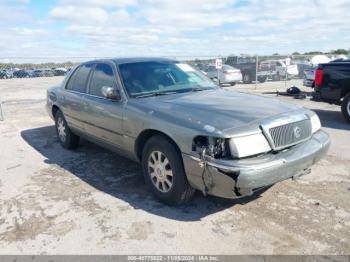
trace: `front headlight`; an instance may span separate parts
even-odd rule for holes
[[[241,158],[243,157],[256,155],[258,154],[267,152],[271,150],[271,148],[267,141],[265,137],[262,133],[258,133],[258,134],[249,135],[240,137],[232,138],[229,140],[231,155],[234,157]]]
[[[321,129],[321,123],[319,117],[318,118],[317,114],[313,114],[310,119],[311,121],[312,130],[312,134],[316,132]]]

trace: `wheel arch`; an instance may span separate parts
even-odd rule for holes
[[[51,113],[52,111],[52,116],[55,118],[56,113],[61,109],[56,105],[55,104],[52,106]]]
[[[141,132],[136,139],[135,142],[134,148],[136,157],[140,162],[142,159],[142,153],[144,146],[149,139],[154,136],[157,135],[163,136],[165,138],[174,145],[174,146],[180,155],[181,153],[181,151],[174,139],[173,139],[168,135],[161,131],[154,129],[146,129]]]

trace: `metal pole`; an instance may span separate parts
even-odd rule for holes
[[[258,75],[258,54],[256,57],[256,69],[255,67],[256,71],[255,84],[255,89],[257,89]]]
[[[0,121],[4,121],[4,118],[2,108],[2,102],[0,99]]]

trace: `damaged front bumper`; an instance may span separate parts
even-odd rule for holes
[[[286,150],[272,154],[272,153],[250,158],[235,160],[209,159],[203,161],[198,157],[182,153],[185,169],[189,183],[195,188],[209,194],[225,198],[237,198],[251,195],[257,190],[298,175],[322,158],[326,153],[330,145],[330,140],[328,134],[321,130],[313,135],[309,140]]]

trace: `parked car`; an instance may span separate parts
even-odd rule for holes
[[[232,66],[232,67],[240,69],[242,75],[243,83],[252,83],[252,81],[255,81],[257,74],[257,80],[262,83],[266,81],[269,74],[270,69],[268,66],[268,64],[256,63],[256,58],[254,57],[232,56],[230,56],[226,58],[225,64]]]
[[[20,78],[28,78],[32,76],[31,72],[30,72],[27,70],[21,69],[13,72],[13,77]]]
[[[346,120],[350,121],[350,61],[344,61],[342,62],[332,62],[324,64],[319,64],[318,68],[315,74],[315,88],[314,99],[320,100],[331,103],[341,105],[341,110]]]
[[[33,71],[33,77],[50,77],[54,76],[54,74],[53,70],[49,69],[37,69]]]
[[[216,65],[209,65],[205,70],[206,74],[210,79],[217,80],[219,84],[227,84],[234,85],[237,83],[242,81],[242,75],[240,69],[238,69],[228,65],[223,65],[221,69],[216,69]]]
[[[285,60],[279,59],[281,60],[268,60],[261,62],[264,65],[268,66],[270,70],[269,69],[268,75],[273,79],[271,80],[279,81],[283,79],[290,79],[298,76],[299,72],[298,71],[298,66],[295,64],[286,65]]]
[[[314,82],[315,80],[315,74],[317,67],[312,67],[309,69],[304,70],[304,78],[303,82],[304,86],[311,87],[313,88],[315,84]]]
[[[54,121],[59,141],[64,148],[72,149],[78,146],[80,137],[84,137],[97,144],[113,150],[131,159],[141,163],[145,180],[151,190],[159,199],[168,204],[180,204],[190,200],[196,189],[208,194],[226,198],[234,198],[248,196],[262,188],[268,187],[275,183],[298,175],[320,159],[327,151],[330,143],[329,136],[322,130],[318,116],[313,112],[302,107],[285,103],[269,98],[225,90],[215,85],[212,81],[189,65],[173,60],[158,58],[120,58],[87,62],[78,66],[68,74],[61,85],[49,88],[47,94],[47,111]]]
[[[9,71],[5,70],[0,70],[0,79],[5,79],[12,78],[12,75]]]
[[[67,69],[63,68],[55,68],[53,71],[55,76],[63,76],[67,73]]]

